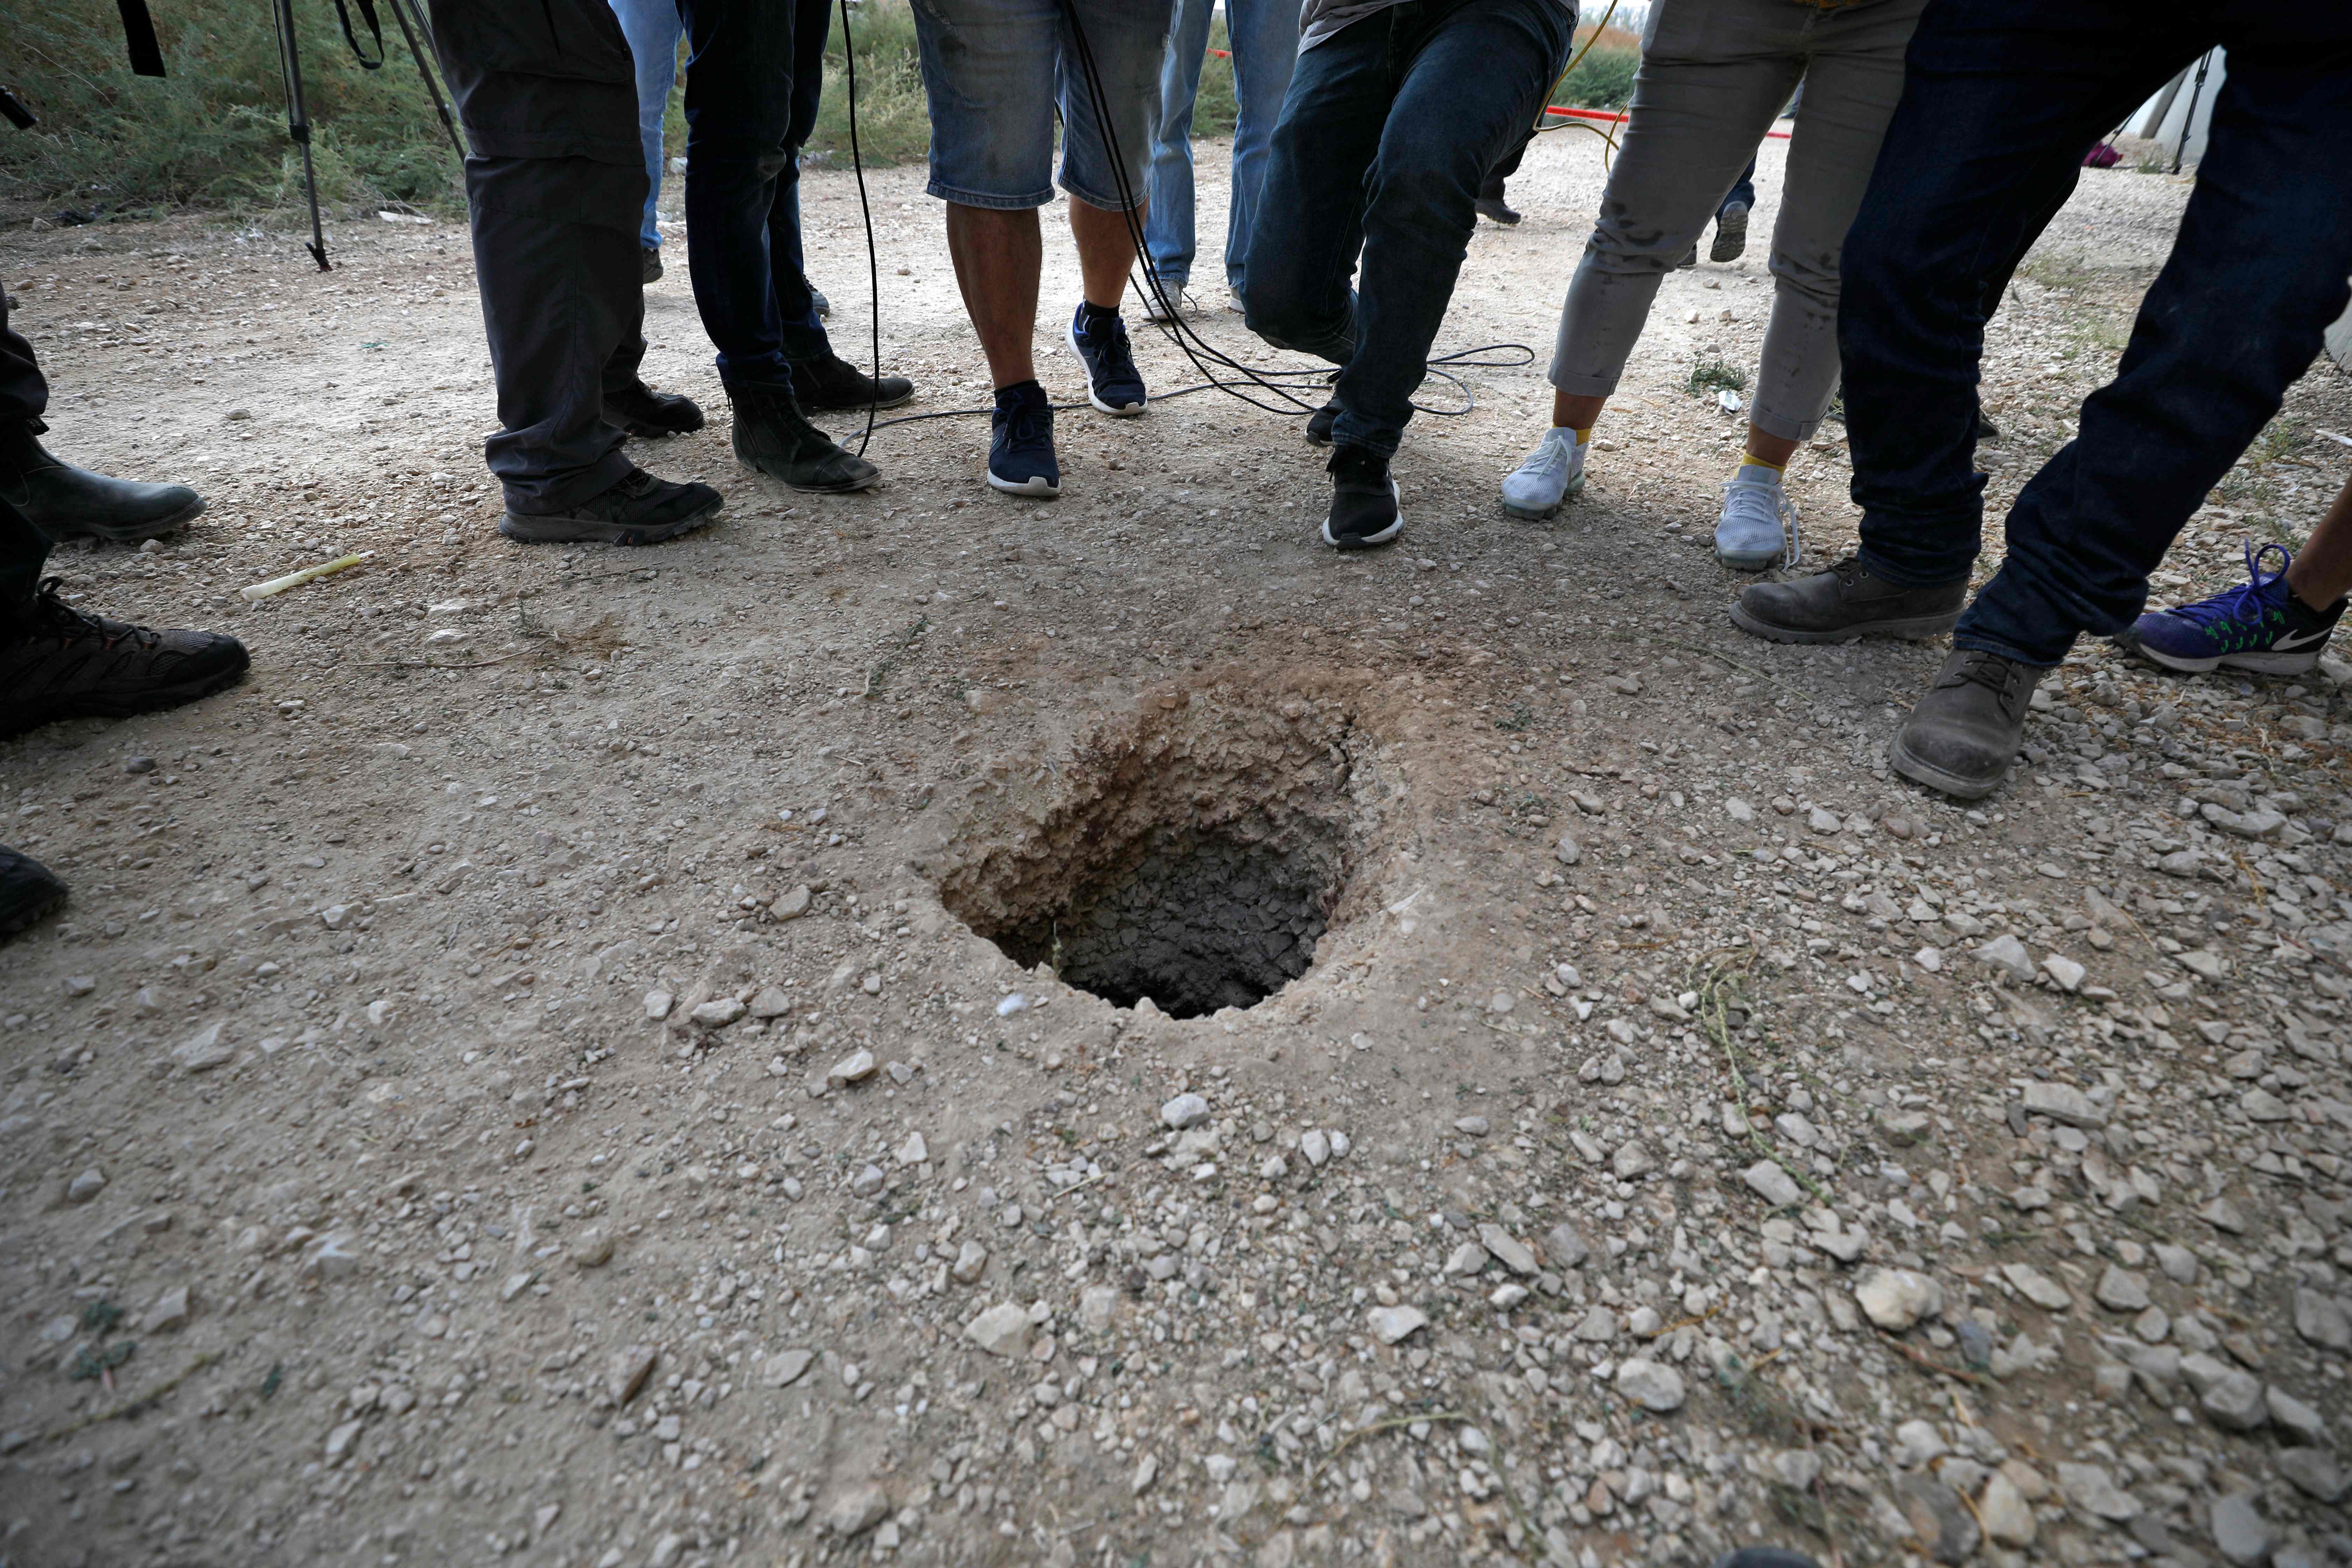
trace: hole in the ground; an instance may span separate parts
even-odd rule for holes
[[[982,801],[960,836],[939,887],[945,907],[1024,967],[1049,964],[1064,981],[1127,1007],[1148,996],[1160,1011],[1182,1019],[1254,1005],[1307,972],[1336,911],[1367,823],[1360,803],[1371,794],[1350,753],[1353,732],[1341,705],[1293,696],[1269,704],[1222,690],[1192,692],[1182,705],[1114,722],[1080,747],[1046,802]]]

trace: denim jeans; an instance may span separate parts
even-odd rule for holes
[[[1232,153],[1231,195],[1223,258],[1228,286],[1236,296],[1243,292],[1244,256],[1264,175],[1272,128],[1283,104],[1298,49],[1298,5],[1286,0],[1225,0],[1238,114]],[[1192,121],[1210,34],[1212,0],[1177,0],[1153,122],[1145,246],[1156,272],[1171,287],[1189,281],[1196,251]]]
[[[1171,10],[1171,0],[1076,0],[1066,12],[1061,0],[914,0],[913,9],[931,129],[928,195],[952,205],[995,210],[1028,210],[1052,202],[1056,116],[1061,120],[1061,187],[1098,210],[1117,212],[1145,199],[1150,131]],[[1083,34],[1111,123],[1100,121],[1071,26]]]
[[[639,133],[644,145],[649,186],[643,215],[641,247],[656,250],[662,241],[656,223],[656,205],[664,171],[664,126],[668,99],[675,81],[677,47],[684,28],[678,0],[609,0],[635,57]]]
[[[822,90],[822,61],[830,15],[825,0],[682,0],[689,52],[684,109],[688,127],[685,203],[690,269],[696,302],[724,381],[775,384],[788,380],[787,363],[822,359],[831,352],[804,275],[797,194],[799,151],[814,125]]]
[[[1524,139],[1567,58],[1574,15],[1553,0],[1405,0],[1349,26],[1299,55],[1273,141],[1246,255],[1245,319],[1250,329],[1274,346],[1317,355],[1344,367],[1335,388],[1335,442],[1394,453],[1475,226],[1475,197],[1488,171]],[[1361,287],[1351,287],[1360,252]]]
[[[1549,380],[1572,396],[1611,396],[1645,325],[1662,281],[1693,248],[1801,79],[1809,83],[1807,107],[1792,135],[1769,263],[1775,288],[1749,413],[1754,426],[1771,437],[1801,441],[1815,433],[1837,388],[1841,247],[1870,182],[1884,132],[1904,89],[1904,52],[1925,0],[1877,0],[1831,9],[1778,0],[1659,0],[1652,11],[1629,115],[1591,236],[1565,295]]]
[[[2149,574],[2182,525],[2280,407],[2284,390],[2314,363],[2326,325],[2344,310],[2352,267],[2352,8],[2312,5],[2214,8],[2115,0],[1936,0],[1911,44],[1906,91],[1848,246],[1840,335],[1864,567],[1895,584],[1924,585],[1966,578],[1979,552],[1985,478],[1972,463],[1984,322],[2004,281],[2076,183],[2088,148],[2180,68],[2215,44],[2228,47],[2230,71],[2214,104],[2210,142],[2168,259],[2146,294],[2115,378],[2083,404],[2077,434],[2025,486],[2007,517],[2007,558],[1959,621],[1954,644],[2050,667],[2061,661],[2078,634],[2120,632],[2144,609]]]
[[[1752,155],[1742,173],[1717,208],[1717,216],[1719,219],[1723,211],[1735,202],[1752,209],[1756,196],[1754,180],[1758,160]]]

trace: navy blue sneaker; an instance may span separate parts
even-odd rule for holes
[[[1053,408],[1042,387],[1034,379],[997,390],[992,419],[992,444],[987,478],[990,486],[1008,493],[1038,498],[1058,497],[1061,479],[1053,444]]]
[[[2116,638],[2120,646],[2163,668],[2196,674],[2223,667],[2266,674],[2293,675],[2313,670],[2346,606],[2341,599],[2323,613],[2308,608],[2291,594],[2284,577],[2293,556],[2278,544],[2265,544],[2258,552],[2250,542],[2244,548],[2250,580],[2199,602],[2142,615],[2131,628]],[[2266,572],[2263,563],[2275,553],[2278,568]]]
[[[1087,366],[1089,379],[1089,402],[1097,410],[1117,416],[1130,416],[1143,412],[1147,402],[1146,387],[1134,362],[1130,344],[1122,319],[1114,311],[1097,311],[1082,301],[1072,320],[1067,337],[1070,347]]]

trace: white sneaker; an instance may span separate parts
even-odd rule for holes
[[[1724,503],[1715,532],[1716,553],[1722,565],[1739,571],[1762,571],[1783,562],[1793,567],[1801,553],[1796,511],[1780,484],[1759,477],[1737,477],[1724,485]]]
[[[1164,323],[1176,319],[1177,314],[1190,314],[1198,312],[1198,301],[1181,284],[1163,281],[1160,291],[1147,289],[1144,293],[1144,312],[1147,320],[1158,323]],[[1168,306],[1175,307],[1172,313],[1162,302],[1163,291]]]
[[[1551,514],[1565,500],[1578,492],[1585,483],[1582,470],[1586,449],[1569,428],[1556,426],[1548,430],[1539,445],[1501,484],[1501,500],[1504,510],[1511,515],[1539,520]]]

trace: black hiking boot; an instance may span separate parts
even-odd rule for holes
[[[44,866],[18,851],[0,844],[0,942],[12,938],[63,904],[68,893],[66,884]]]
[[[1889,752],[1889,763],[1899,774],[1961,799],[1977,799],[1993,791],[2002,780],[2019,749],[2032,690],[2045,671],[1992,653],[1961,648],[1948,658],[1929,691],[1918,701],[1895,738]]]
[[[54,542],[89,538],[131,544],[166,533],[203,512],[205,504],[195,490],[184,485],[143,483],[115,479],[74,467],[47,453],[36,437],[47,427],[37,421],[17,421],[0,426],[0,499],[16,506],[37,530]]]
[[[896,407],[913,399],[914,384],[908,378],[892,375],[872,378],[834,353],[818,360],[791,363],[792,388],[796,400],[803,409],[834,410]]]
[[[26,636],[0,645],[0,738],[55,721],[83,717],[116,719],[177,707],[234,684],[248,668],[245,646],[232,637],[196,630],[145,628],[88,614],[67,605],[57,594],[61,578],[43,580],[25,618]]]
[[[624,390],[605,392],[603,404],[604,420],[637,437],[662,437],[700,430],[706,423],[702,410],[685,395],[659,394],[639,380]]]
[[[642,469],[634,468],[615,485],[559,513],[519,513],[509,508],[499,524],[499,532],[518,542],[539,543],[604,543],[636,547],[663,542],[711,523],[724,506],[723,496],[709,485],[665,481]]]
[[[732,446],[738,459],[798,490],[823,493],[851,492],[867,488],[878,481],[879,470],[872,464],[845,450],[804,419],[789,387],[767,384],[729,383],[726,389],[733,410]]]
[[[1864,570],[1856,557],[1848,557],[1813,574],[1789,581],[1759,583],[1745,588],[1729,612],[1735,626],[1753,637],[1781,643],[1836,643],[1868,635],[1922,640],[1949,632],[1956,623],[1967,596],[1968,578],[1927,587],[1906,588],[1886,582]]]

